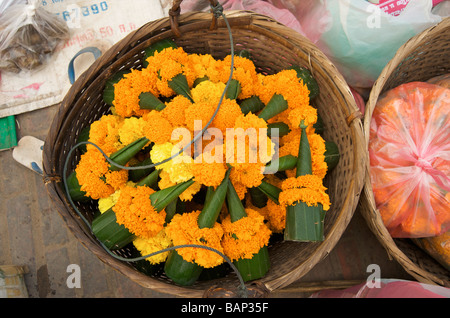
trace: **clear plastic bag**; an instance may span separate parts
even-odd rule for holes
[[[450,145],[450,89],[429,83],[412,82],[393,88],[379,99],[374,109],[371,120],[369,141],[370,173],[376,206],[380,213],[384,223],[392,237],[408,237],[412,238],[436,236],[445,232],[450,228]]]
[[[33,70],[44,64],[54,51],[59,44],[69,38],[69,30],[66,23],[59,17],[54,14],[47,11],[40,6],[36,0],[26,2],[10,2],[0,15],[0,70],[17,73],[21,71],[28,71]]]

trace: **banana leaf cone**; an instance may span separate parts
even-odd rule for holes
[[[287,207],[286,214],[286,225],[284,233],[284,239],[287,240],[307,242],[314,241],[323,241],[324,237],[324,222],[325,212],[322,205],[319,203],[315,206],[308,206],[305,202],[299,201]],[[312,174],[312,163],[310,145],[306,133],[306,126],[302,124],[300,125],[301,131],[301,136],[296,171],[296,176]]]
[[[255,95],[239,101],[239,105],[243,114],[247,114],[251,112],[251,113],[255,114],[262,110],[265,106],[258,96]]]
[[[264,277],[267,272],[270,268],[270,261],[267,246],[263,246],[257,253],[255,253],[251,259],[245,259],[241,258],[232,262],[236,267],[241,275],[244,282],[250,281]],[[231,222],[235,222],[242,218],[247,217],[247,214],[243,205],[237,194],[235,188],[229,180],[227,195],[227,203],[228,209],[230,214]]]
[[[288,109],[288,104],[284,97],[282,95],[278,94],[274,94],[267,104],[261,111],[257,116],[267,121],[273,117]]]
[[[109,249],[114,250],[122,248],[133,241],[135,237],[124,225],[117,223],[117,219],[112,207],[93,220],[92,225],[93,234]],[[152,205],[157,212],[161,211],[178,198],[178,196],[186,190],[194,181],[190,180],[165,189],[157,191],[151,194],[150,198]],[[151,187],[155,184],[158,179],[159,170],[155,170],[147,177],[137,184],[137,186],[141,186],[145,185]]]
[[[146,137],[142,137],[123,148],[112,154],[110,158],[113,162],[123,166],[131,160],[149,141]],[[85,192],[81,190],[81,186],[78,181],[75,170],[67,178],[68,194],[73,201],[81,201],[81,202],[90,200],[90,199]],[[109,171],[117,171],[121,169],[121,168],[114,165],[110,165]]]
[[[204,268],[194,262],[189,262],[183,259],[181,255],[176,250],[172,250],[169,254],[164,267],[165,274],[175,283],[184,286],[189,286],[195,283],[199,278]],[[220,185],[214,190],[214,187],[209,187],[206,195],[205,204],[198,218],[198,224],[199,228],[212,228],[217,220],[226,197],[227,192],[230,169],[229,169]]]
[[[193,101],[189,85],[186,77],[184,74],[180,73],[171,79],[168,83],[169,87],[178,95],[181,95],[187,98],[192,102],[194,102]]]
[[[228,87],[226,92],[225,97],[231,100],[236,100],[238,97],[241,91],[241,85],[239,81],[235,79],[231,79],[231,80]]]
[[[160,99],[150,92],[144,92],[139,95],[139,105],[140,109],[156,110],[159,111],[163,110],[166,106]]]

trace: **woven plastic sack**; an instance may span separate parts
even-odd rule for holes
[[[58,16],[43,9],[36,0],[25,2],[21,1],[15,2],[9,2],[1,7],[2,11],[0,17],[0,70],[17,73],[23,71],[28,71],[36,69],[45,63],[60,43],[69,38],[69,31],[66,23]]]
[[[435,236],[445,232],[450,228],[450,142],[450,89],[432,84],[420,82],[412,82],[393,88],[379,99],[374,109],[371,121],[369,142],[370,172],[375,201],[384,223],[392,237],[426,237]]]

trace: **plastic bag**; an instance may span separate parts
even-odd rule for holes
[[[415,35],[441,21],[442,17],[432,14],[433,0],[418,0],[410,1],[396,17],[383,11],[380,7],[365,0],[270,0],[274,5],[280,8],[284,7],[289,9],[299,21],[306,36],[319,47],[324,54],[331,60],[342,74],[350,86],[357,88],[366,88],[371,87],[385,66],[393,57],[401,45]]]
[[[420,82],[411,82],[392,89],[379,99],[374,109],[371,120],[369,141],[370,173],[375,201],[384,223],[392,237],[408,237],[412,238],[436,236],[445,232],[450,228],[450,142],[450,89],[432,84]]]
[[[284,8],[278,8],[266,1],[262,0],[225,0],[220,2],[224,10],[244,10],[251,11],[268,16],[301,34],[305,35],[299,22],[293,14],[288,10]],[[197,11],[209,11],[209,1],[188,0],[184,0],[180,6],[182,12]]]
[[[343,290],[325,290],[315,293],[310,296],[312,298],[450,298],[450,289],[445,287],[412,281],[396,279],[380,279],[377,285],[376,282],[369,282],[353,286]]]
[[[39,5],[36,0],[27,3],[21,2],[12,3],[4,9],[0,17],[0,70],[17,73],[21,71],[28,71],[33,70],[44,64],[54,51],[59,43],[69,38],[69,31],[66,23],[59,17],[52,13],[48,12]]]

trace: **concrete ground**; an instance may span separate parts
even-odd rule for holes
[[[106,265],[80,244],[67,228],[49,198],[41,176],[15,161],[12,156],[12,150],[0,151],[0,265],[19,265],[28,267],[28,273],[24,276],[29,298],[95,298],[100,297],[117,298],[140,297],[156,298],[174,296],[159,293],[141,286]],[[369,275],[366,271],[368,265],[375,264],[380,265],[382,278],[412,279],[399,264],[389,258],[381,245],[370,231],[357,209],[350,224],[332,252],[297,283],[334,280],[357,281],[365,281]],[[44,140],[58,106],[49,107],[16,116],[18,138],[29,135]],[[69,288],[66,282],[70,272],[66,270],[70,264],[80,265],[81,277],[81,288]],[[273,292],[270,297],[304,297],[308,295],[289,287]],[[296,281],[292,286],[298,286]]]

